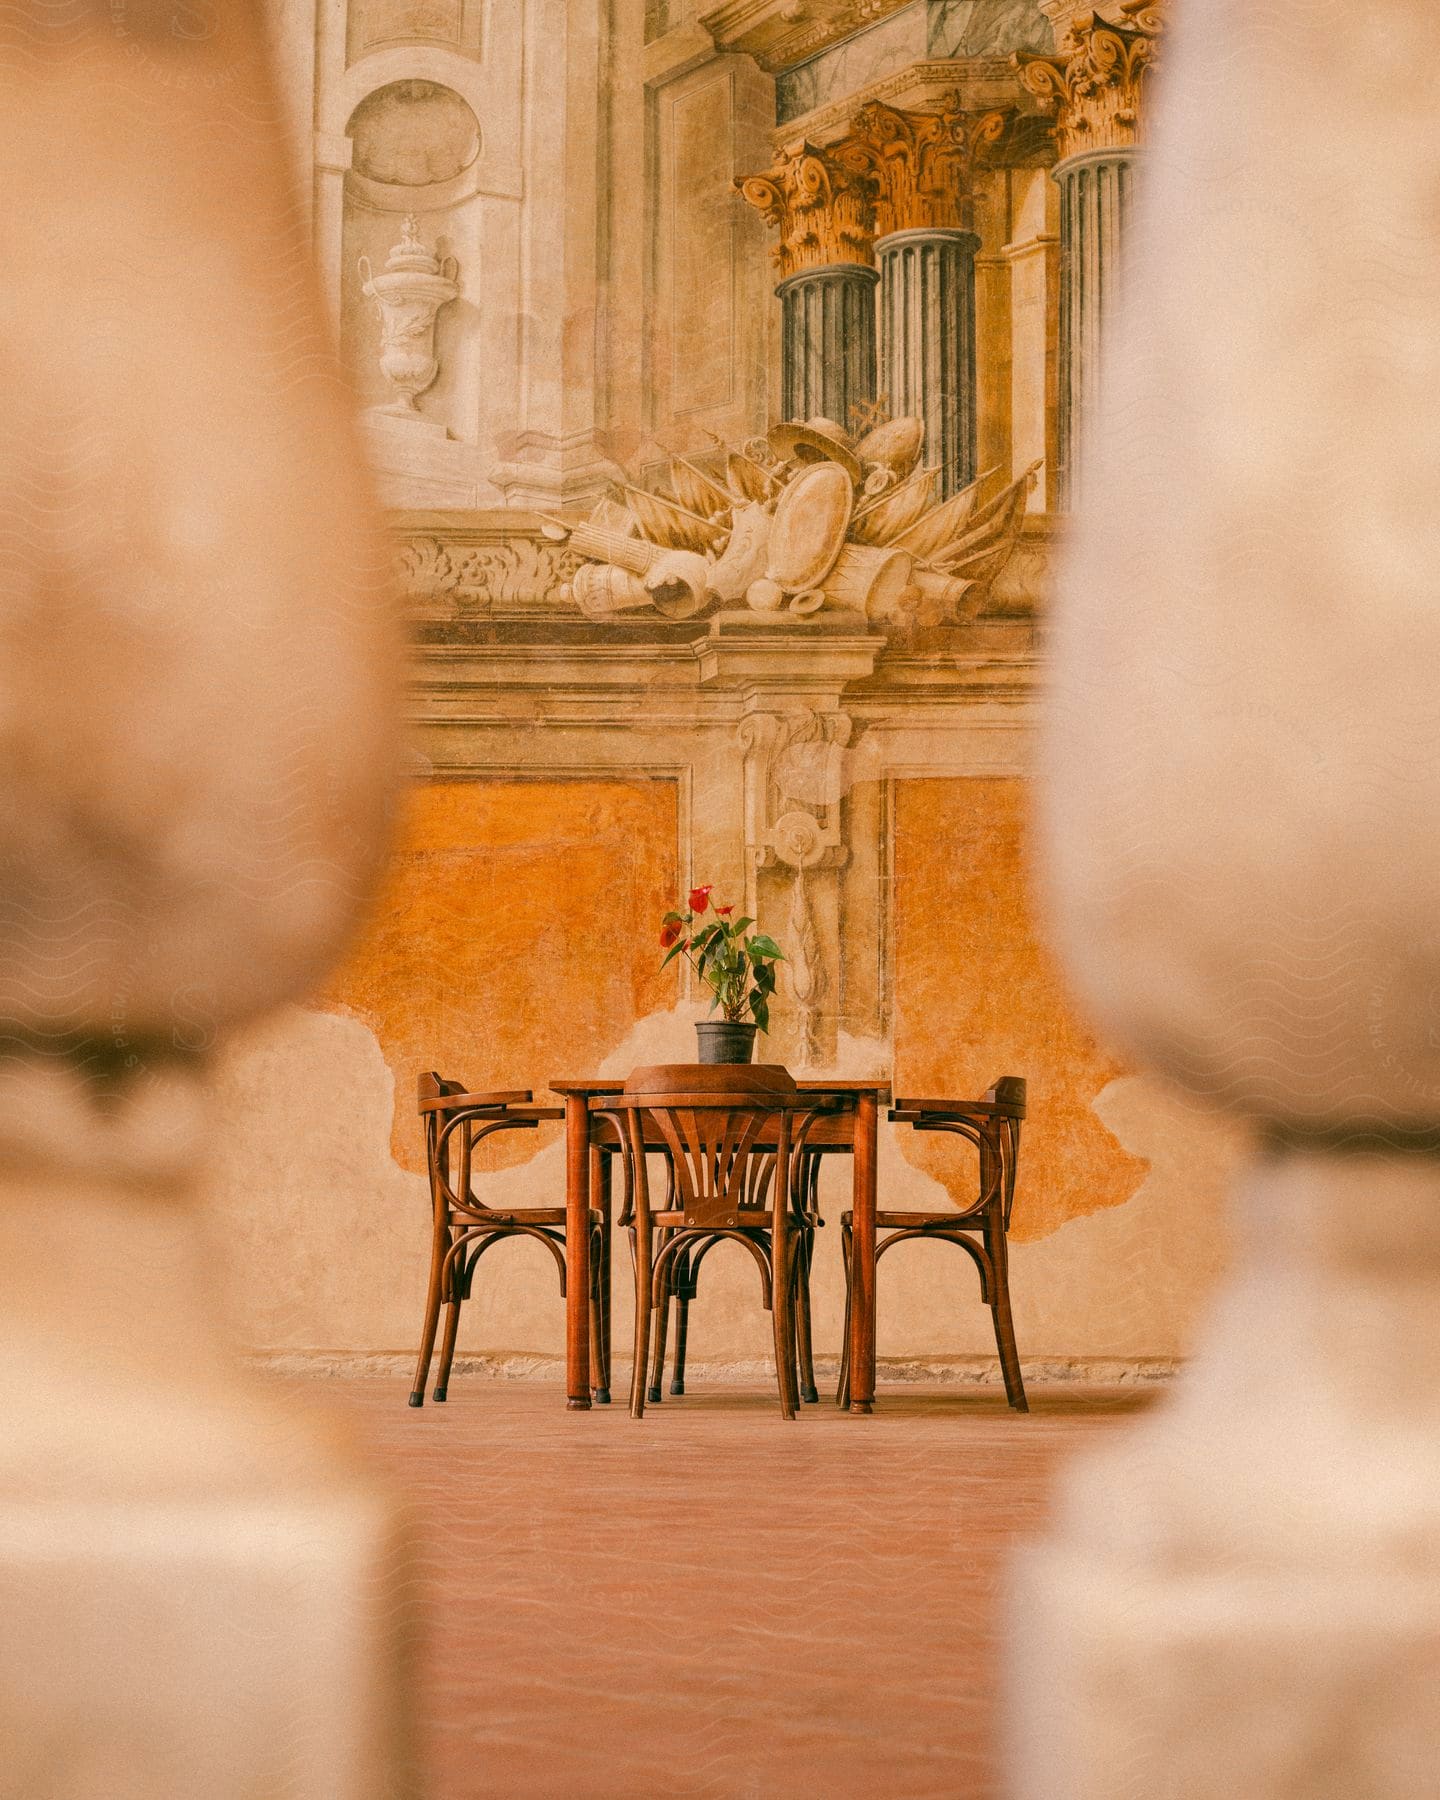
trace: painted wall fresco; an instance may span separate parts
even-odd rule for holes
[[[401,1167],[423,1173],[423,1150],[414,1111],[415,1078],[426,1068],[484,1089],[542,1088],[547,1077],[592,1067],[636,1020],[675,1002],[676,973],[660,974],[651,926],[677,893],[677,798],[673,783],[641,781],[439,780],[412,789],[396,852],[363,934],[317,1004],[361,1021],[374,1033],[396,1080],[392,1152]],[[499,1164],[529,1159],[537,1140],[515,1136],[495,1145]]]
[[[776,82],[777,121],[782,125],[896,72],[927,53],[927,17],[923,0],[917,2],[806,63],[781,75]]]
[[[895,837],[895,1075],[897,1091],[918,1096],[982,1093],[1001,1074],[1025,1076],[1031,1113],[1022,1137],[1022,1170],[1012,1227],[1016,1240],[1043,1238],[1074,1218],[1130,1200],[1145,1175],[1145,1163],[1127,1152],[1095,1114],[1095,1098],[1128,1071],[1100,1048],[1074,1011],[1035,927],[1025,881],[1026,782],[980,779],[910,780],[897,783]],[[974,1176],[973,1155],[955,1140],[911,1134],[904,1139],[903,1155],[963,1197]]]
[[[1034,0],[930,0],[928,27],[928,55],[944,58],[1011,53],[1024,50],[1047,51],[1052,48],[1053,34],[1050,24]]]
[[[1011,56],[1053,48],[1036,0],[646,0],[516,0],[504,7],[283,0],[273,11],[319,262],[353,372],[414,630],[411,711],[417,748],[439,774],[413,792],[394,866],[365,933],[322,997],[238,1045],[226,1064],[215,1216],[242,1247],[235,1306],[257,1347],[363,1355],[413,1347],[429,1230],[412,1094],[421,1067],[504,1088],[692,1055],[694,1003],[656,964],[657,919],[688,879],[726,882],[795,955],[777,1000],[773,1053],[816,1074],[894,1071],[899,1088],[974,1096],[1000,1073],[1025,1074],[1032,1087],[1014,1232],[1014,1296],[1023,1354],[1060,1360],[1173,1358],[1225,1251],[1215,1220],[1233,1148],[1212,1122],[1106,1056],[1069,1009],[1027,905],[1024,875],[1025,778],[1045,661],[1042,625],[1059,518],[1061,211],[1052,112]],[[1006,560],[975,593],[923,610],[924,578],[879,604],[838,605],[825,585],[765,611],[743,583],[690,614],[670,596],[613,614],[577,601],[575,524],[598,517],[627,534],[657,507],[717,559],[734,520],[715,495],[773,435],[798,356],[867,365],[874,389],[839,421],[859,507],[906,501],[858,449],[870,417],[924,412],[925,345],[957,372],[943,391],[973,416],[975,466],[995,488],[1026,486]],[[923,1246],[885,1261],[880,1353],[929,1365],[991,1357],[988,1320],[963,1270]],[[382,319],[364,289],[414,217],[420,246],[455,272],[432,334],[437,371],[409,417],[395,416]],[[549,1264],[519,1252],[467,1326],[461,1353],[532,1361],[558,1353],[561,1327]],[[745,1271],[718,1258],[693,1353],[738,1366],[768,1355]],[[958,1189],[959,1149],[886,1129],[880,1171],[887,1203],[925,1208]],[[502,1205],[558,1203],[564,1159],[554,1130],[491,1150],[485,1192]],[[864,339],[868,296],[899,295],[913,276],[917,339],[900,359]],[[816,1272],[816,1343],[834,1348],[843,1291],[832,1232]],[[926,237],[933,268],[877,250],[887,234]],[[843,1176],[829,1171],[826,1207],[844,1206]]]

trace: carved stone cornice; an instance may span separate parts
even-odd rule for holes
[[[1016,54],[1015,65],[1026,88],[1056,115],[1055,136],[1061,161],[1094,150],[1126,150],[1134,147],[1141,133],[1143,84],[1150,68],[1154,65],[1166,0],[1126,0],[1114,21],[1095,11],[1071,15],[1057,55]]]
[[[811,269],[847,263],[873,267],[876,178],[868,169],[836,155],[836,146],[818,146],[803,137],[787,144],[770,170],[734,181],[738,190],[780,236],[772,251],[782,280]]]
[[[857,109],[871,100],[904,110],[936,110],[958,93],[960,109],[971,114],[1009,107],[1039,116],[1038,102],[1021,81],[1010,55],[918,61],[776,128],[772,141],[776,147],[800,135],[823,145],[846,133]]]
[[[976,161],[1004,135],[1011,114],[997,109],[977,115],[961,111],[959,93],[950,93],[937,111],[911,111],[871,99],[853,116],[851,136],[831,148],[839,161],[873,176],[875,184],[874,218],[877,237],[911,229],[969,229],[971,223],[972,173]]]
[[[699,21],[720,51],[750,54],[766,73],[775,74],[813,56],[840,40],[901,10],[910,0],[729,0],[704,12]]]
[[[495,613],[510,617],[571,611],[560,590],[572,578],[581,559],[567,545],[546,539],[539,519],[507,510],[458,514],[393,513],[392,518],[395,565],[399,589],[415,615],[457,619]]]

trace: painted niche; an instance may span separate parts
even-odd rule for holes
[[[395,82],[367,96],[354,111],[348,129],[353,145],[352,168],[366,179],[389,186],[421,188],[452,180],[475,162],[480,150],[480,127],[473,110],[459,94],[437,83],[417,79]]]

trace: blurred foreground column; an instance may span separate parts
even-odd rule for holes
[[[299,244],[303,234],[276,157],[280,128],[246,0],[201,7],[161,0],[33,0],[0,14],[5,409],[0,414],[0,1296],[0,1788],[69,1800],[387,1800],[412,1791],[405,1771],[397,1647],[404,1601],[394,1519],[326,1426],[282,1406],[237,1370],[216,1319],[216,1274],[191,1201],[207,1156],[204,1061],[225,1028],[305,989],[341,942],[382,845],[390,781],[396,648],[379,543]]]
[[[1044,864],[1069,969],[1111,1038],[1255,1126],[1256,1157],[1236,1201],[1241,1248],[1191,1365],[1162,1409],[1067,1477],[1050,1537],[1021,1567],[1008,1685],[1012,1792],[1026,1800],[1417,1800],[1440,1781],[1440,818],[1440,148],[1432,74],[1440,57],[1440,11],[1427,0],[1378,0],[1363,9],[1295,0],[1216,0],[1176,8],[1137,212],[1132,264],[1057,618],[1055,694],[1043,767]]]

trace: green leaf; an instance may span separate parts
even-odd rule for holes
[[[688,915],[672,910],[667,912],[663,915],[662,924],[679,923],[683,923],[687,921]]]
[[[774,992],[776,983],[775,971],[773,965],[767,964],[756,965],[753,976],[756,988],[760,991],[767,994]]]
[[[733,933],[738,936],[756,922],[752,918],[746,917],[742,917],[735,922],[733,929]]]
[[[756,991],[750,995],[750,1009],[756,1024],[762,1032],[768,1032],[768,1002],[767,997]]]
[[[682,937],[669,951],[662,960],[661,969],[667,967],[672,960],[683,952],[685,948],[685,942]]]
[[[767,960],[784,960],[783,952],[771,937],[765,934],[757,934],[748,942],[747,951],[752,961]]]

